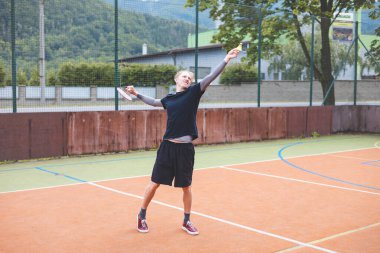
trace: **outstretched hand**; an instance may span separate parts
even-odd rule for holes
[[[237,57],[240,51],[237,46],[236,48],[234,48],[228,52],[225,58],[225,61],[228,62],[232,59]]]
[[[135,96],[139,95],[138,94],[134,87],[135,86],[127,86],[125,89],[125,91]]]

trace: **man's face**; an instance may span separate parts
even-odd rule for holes
[[[192,82],[192,74],[191,72],[183,71],[177,76],[175,80],[176,84],[176,91],[179,92],[186,90],[191,84]]]

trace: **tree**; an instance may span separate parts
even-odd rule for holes
[[[331,48],[329,32],[332,24],[339,13],[357,10],[361,8],[373,8],[375,0],[342,1],[324,0],[271,0],[267,1],[259,0],[239,0],[234,3],[229,0],[204,0],[199,2],[199,9],[202,11],[210,8],[210,14],[213,19],[222,22],[218,32],[214,37],[214,40],[223,43],[227,48],[231,48],[235,46],[247,36],[251,38],[251,46],[248,51],[249,59],[250,62],[255,62],[257,57],[258,34],[259,21],[262,20],[262,49],[266,56],[278,55],[279,45],[279,40],[284,35],[290,40],[295,40],[299,42],[306,60],[307,66],[309,66],[310,59],[309,46],[306,42],[302,30],[309,26],[312,16],[316,17],[317,21],[320,25],[321,49],[320,64],[314,66],[315,77],[319,80],[322,86],[323,95],[326,96],[329,88],[333,80],[333,72]],[[335,100],[334,89],[332,88],[329,93],[325,103],[328,105],[335,105]],[[195,0],[187,0],[187,6],[194,6]]]
[[[370,51],[366,53],[367,61],[365,62],[365,66],[369,69],[374,68],[376,72],[380,74],[380,39],[377,39],[371,42]],[[377,8],[370,13],[370,17],[373,19],[379,19],[380,17],[380,8]],[[380,38],[380,26],[374,31],[376,31],[376,35]]]
[[[305,67],[309,64],[303,54],[301,45],[293,40],[288,43],[281,44],[280,48],[281,54],[277,56],[273,57],[269,60],[270,63],[268,69],[269,74],[278,72],[282,72],[286,79],[293,80],[302,80],[302,77],[310,78],[310,72]],[[337,77],[340,73],[345,73],[347,65],[353,65],[355,57],[353,47],[352,47],[349,53],[350,43],[331,42],[332,68],[333,76]],[[314,64],[318,65],[322,62],[319,60],[321,57],[321,43],[315,43]],[[312,40],[310,34],[306,34],[304,37],[308,46]],[[316,35],[315,41],[320,41],[320,37]],[[363,60],[359,59],[360,63]],[[321,66],[317,67],[321,69]]]

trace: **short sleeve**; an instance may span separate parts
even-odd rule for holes
[[[162,97],[161,102],[162,104],[164,109],[167,109],[166,103],[167,101],[167,96],[163,98]]]

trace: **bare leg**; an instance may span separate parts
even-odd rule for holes
[[[184,213],[185,217],[184,218],[184,222],[182,226],[182,229],[188,233],[192,235],[198,235],[199,233],[198,229],[190,222],[190,216],[192,201],[192,197],[191,186],[187,187],[184,187],[183,190],[183,195],[184,209]]]
[[[160,184],[155,183],[151,181],[146,188],[145,191],[144,197],[141,208],[146,209],[153,198],[154,196],[156,191],[160,185]]]
[[[146,217],[146,210],[149,204],[154,196],[157,189],[160,185],[161,184],[157,184],[151,181],[147,186],[145,192],[142,204],[141,209],[138,215],[137,224],[137,230],[142,233],[145,233],[149,232],[148,225],[147,226],[145,215]]]
[[[192,197],[191,186],[187,186],[189,187],[183,187],[183,197],[184,209],[184,213],[185,213],[189,214],[191,211],[192,201]]]

